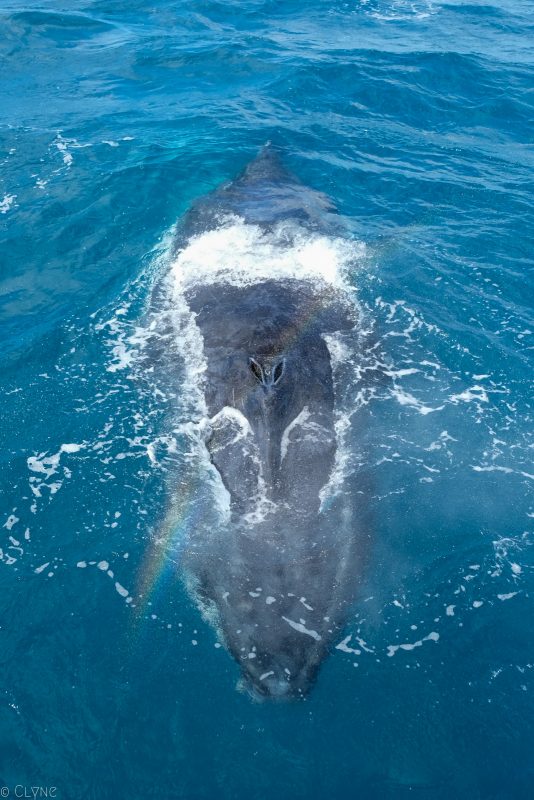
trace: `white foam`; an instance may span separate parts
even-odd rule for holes
[[[46,451],[33,456],[28,457],[27,462],[28,469],[32,472],[37,474],[29,476],[29,486],[34,498],[43,498],[43,489],[47,489],[51,495],[56,494],[63,485],[63,480],[57,479],[48,483],[48,480],[58,472],[60,465],[60,460],[63,453],[71,454],[77,452],[85,447],[85,444],[68,443],[62,444],[57,452],[49,455]],[[62,470],[64,478],[70,479],[73,475],[69,467],[63,466]],[[35,499],[30,507],[32,513],[37,513],[37,503]]]
[[[112,335],[116,335],[116,339],[110,339],[106,342],[111,348],[113,357],[113,361],[105,369],[110,372],[117,372],[131,367],[135,362],[150,336],[150,331],[144,327],[136,326],[130,331],[122,326],[120,321],[116,318],[121,316],[122,309],[118,309],[115,313],[115,317],[103,324],[95,327],[97,330],[107,327]]]
[[[497,595],[498,599],[501,601],[505,601],[511,599],[519,593],[520,592],[516,591],[514,592],[498,594]]]
[[[94,561],[88,561],[83,560],[76,563],[77,568],[84,569],[90,566],[96,567],[99,570],[104,573],[113,581],[115,590],[121,597],[125,598],[127,603],[132,603],[133,599],[128,590],[120,582],[115,580],[115,575],[109,564],[105,559],[98,562]],[[49,564],[45,564],[37,570],[35,572],[43,570]]]
[[[500,472],[506,474],[517,474],[530,480],[534,480],[534,474],[528,473],[524,471],[511,469],[513,468],[497,465],[476,465],[471,467],[474,471],[479,472]]]
[[[14,204],[17,195],[11,194],[5,194],[3,198],[0,202],[0,214],[6,214]]]
[[[65,140],[59,134],[54,142],[58,150],[62,155],[64,164],[69,167],[73,164],[73,156],[68,151],[68,142]]]
[[[279,280],[285,278],[310,279],[342,287],[348,266],[364,256],[365,246],[361,243],[314,234],[292,223],[281,223],[271,231],[266,232],[256,225],[246,224],[241,218],[233,216],[222,220],[220,227],[193,237],[176,258],[171,269],[176,284],[184,288],[197,284],[229,283],[235,285],[248,285],[270,279]]]
[[[415,396],[395,385],[392,389],[391,393],[395,400],[401,405],[410,407],[418,410],[420,414],[425,415],[438,411],[440,411],[445,407],[442,405],[434,408],[427,405],[418,400]]]
[[[487,403],[489,400],[487,393],[484,387],[479,385],[476,385],[458,394],[452,394],[449,399],[452,403],[456,404],[459,402],[464,402],[468,403],[473,401]]]
[[[13,514],[11,514],[6,521],[2,527],[6,528],[9,532],[13,527],[19,520],[20,519]]]
[[[128,597],[129,593],[127,589],[120,584],[120,583],[116,581],[115,584],[115,588],[118,594],[122,596],[123,597]]]
[[[360,637],[356,636],[356,640],[358,644],[362,649],[363,650],[368,653],[373,653],[375,652],[373,648],[368,646],[368,643]],[[372,599],[374,598],[370,598],[368,599]]]
[[[419,0],[417,3],[412,0],[393,0],[393,2],[387,4],[369,7],[369,14],[376,19],[386,23],[402,21],[423,20],[439,12],[441,8],[428,0]],[[367,4],[368,0],[364,0],[363,7]]]
[[[398,645],[389,645],[387,648],[388,652],[387,653],[388,657],[391,657],[400,649],[407,651],[410,651],[414,649],[422,646],[424,642],[428,641],[432,641],[437,642],[439,639],[439,633],[433,631],[426,636],[419,640],[415,642],[411,643],[405,643]]]
[[[62,453],[75,453],[82,449],[85,445],[81,444],[70,443],[68,444],[62,444],[58,452],[49,456],[45,453],[27,458],[27,466],[31,471],[44,474],[47,478],[56,473]]]
[[[344,639],[337,645],[335,649],[348,653],[353,654],[360,655],[362,650],[349,647],[349,643],[352,639],[352,635],[349,635]]]
[[[65,452],[66,453],[74,453],[80,451],[84,446],[83,444],[70,443],[66,444],[62,444],[60,450],[61,453]]]
[[[309,636],[313,638],[317,641],[320,641],[322,637],[320,635],[317,631],[306,628],[304,623],[300,622],[296,622],[282,615],[282,619],[288,623],[293,629],[299,632]]]

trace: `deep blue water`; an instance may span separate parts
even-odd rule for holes
[[[0,226],[1,546],[0,583],[0,782],[14,796],[16,786],[56,787],[59,798],[148,798],[292,800],[335,798],[531,798],[534,792],[532,335],[534,225],[532,185],[534,14],[530,0],[463,3],[422,0],[183,2],[124,0],[3,0],[0,4]],[[161,267],[171,227],[195,199],[234,175],[271,139],[303,182],[330,195],[345,221],[348,238],[366,250],[347,278],[387,357],[391,379],[366,399],[365,451],[373,478],[373,549],[347,633],[359,656],[334,649],[306,702],[260,705],[235,688],[238,669],[184,587],[179,564],[180,532],[169,547],[158,535],[176,474],[184,535],[198,523],[197,491],[180,436],[168,426],[169,405],[187,411],[186,386],[172,398],[157,393],[139,363],[146,339],[142,321],[152,279]]]

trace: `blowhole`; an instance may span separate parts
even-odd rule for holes
[[[259,383],[267,387],[276,386],[280,381],[284,373],[285,365],[285,359],[283,358],[276,362],[276,364],[266,364],[262,366],[259,361],[252,357],[249,357],[249,366],[252,373]]]

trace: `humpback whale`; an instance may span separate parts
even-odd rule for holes
[[[202,366],[199,382],[205,408],[202,434],[212,470],[228,504],[225,524],[192,532],[183,560],[189,585],[241,669],[242,685],[256,698],[288,699],[307,696],[321,664],[341,632],[358,589],[368,535],[362,506],[355,514],[348,491],[330,491],[339,460],[339,437],[336,428],[336,390],[330,342],[332,335],[349,335],[358,322],[357,308],[349,295],[322,275],[324,255],[319,245],[306,254],[309,269],[300,271],[297,262],[309,240],[318,244],[338,232],[339,222],[331,202],[286,171],[273,147],[267,145],[237,179],[218,188],[193,206],[177,228],[173,271],[201,342]],[[217,236],[226,232],[226,244],[234,231],[249,238],[252,250],[259,242],[259,271],[236,268],[226,246],[224,264],[217,264]],[[210,273],[199,279],[194,269],[205,252],[215,262]]]

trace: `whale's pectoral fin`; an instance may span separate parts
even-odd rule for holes
[[[260,489],[261,465],[259,453],[253,432],[247,419],[237,409],[226,406],[210,420],[210,434],[207,439],[206,443],[211,459],[231,497],[232,509],[239,514],[250,513],[255,507]]]

